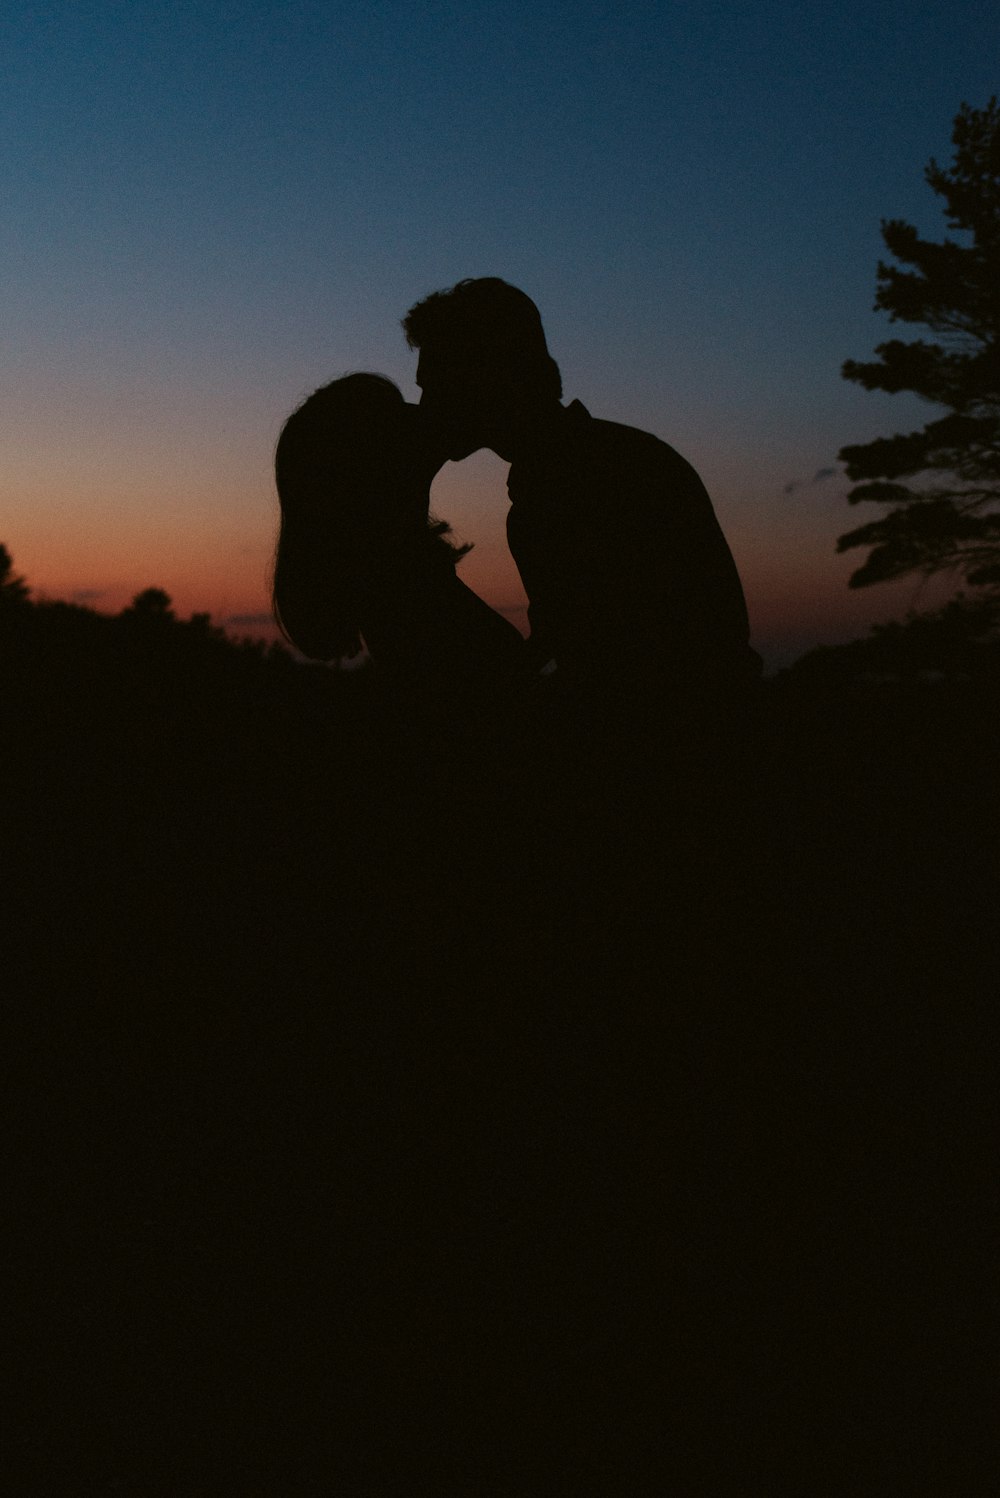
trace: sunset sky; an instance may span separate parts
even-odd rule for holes
[[[951,120],[963,100],[980,107],[999,89],[1000,11],[981,2],[650,0],[506,0],[324,0],[275,3],[114,0],[11,4],[2,21],[4,356],[0,537],[37,593],[116,611],[144,586],[165,587],[181,614],[204,609],[239,633],[265,614],[276,511],[270,459],[282,419],[314,386],[351,369],[380,370],[418,397],[399,319],[417,298],[468,275],[502,275],[538,302],[569,400],[661,435],[691,460],[704,478],[745,580],[755,643],[772,666],[943,596],[939,585],[848,593],[845,579],[862,557],[834,555],[835,536],[859,522],[835,459],[840,446],[923,424],[929,411],[912,398],[869,395],[839,378],[844,357],[866,357],[890,327],[872,308],[881,217],[905,217],[939,238],[945,222],[921,172],[929,156],[949,161]],[[504,543],[506,465],[483,453],[440,474],[432,502],[476,548],[463,565],[464,579],[520,622],[521,589]]]

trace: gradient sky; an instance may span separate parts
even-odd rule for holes
[[[0,20],[3,200],[4,354],[0,537],[36,592],[116,611],[142,586],[164,586],[181,614],[208,609],[219,623],[265,615],[276,511],[270,458],[282,419],[313,387],[353,368],[382,371],[418,397],[399,319],[415,299],[468,275],[502,275],[537,300],[569,400],[662,435],[695,464],[707,484],[745,580],[755,643],[772,666],[944,596],[938,584],[848,593],[845,579],[862,556],[835,557],[835,536],[859,522],[835,459],[840,446],[923,424],[930,412],[913,397],[868,394],[838,377],[844,357],[866,357],[890,325],[872,310],[881,217],[905,217],[939,238],[945,222],[921,172],[929,156],[949,161],[951,121],[963,99],[978,107],[999,90],[1000,12],[983,3],[775,3],[720,0],[564,4],[546,0],[253,4],[246,0],[16,4]],[[465,580],[518,620],[523,596],[504,543],[506,465],[484,453],[439,475],[432,502],[476,548],[462,567]]]

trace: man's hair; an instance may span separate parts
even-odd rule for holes
[[[498,277],[467,278],[448,289],[434,292],[413,306],[402,321],[408,345],[415,350],[425,349],[463,363],[483,363],[514,373],[536,387],[538,395],[558,401],[563,397],[559,367],[549,354],[538,306],[523,292]]]

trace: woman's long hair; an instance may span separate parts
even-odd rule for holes
[[[362,650],[362,621],[372,593],[372,577],[401,522],[397,496],[380,492],[371,475],[382,457],[399,442],[405,400],[395,383],[376,374],[354,373],[323,386],[306,399],[285,422],[275,451],[275,477],[281,512],[272,586],[272,612],[284,637],[305,656],[322,661],[355,656]],[[445,540],[450,528],[445,522],[420,519],[418,538],[455,564],[471,547],[457,547]]]

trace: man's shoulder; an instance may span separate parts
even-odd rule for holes
[[[598,473],[606,467],[621,477],[625,474],[642,475],[652,481],[664,480],[673,484],[686,480],[702,484],[695,469],[679,452],[662,439],[647,431],[622,423],[592,416],[580,402],[574,401],[566,410],[567,420],[565,424],[567,453],[577,457]]]

